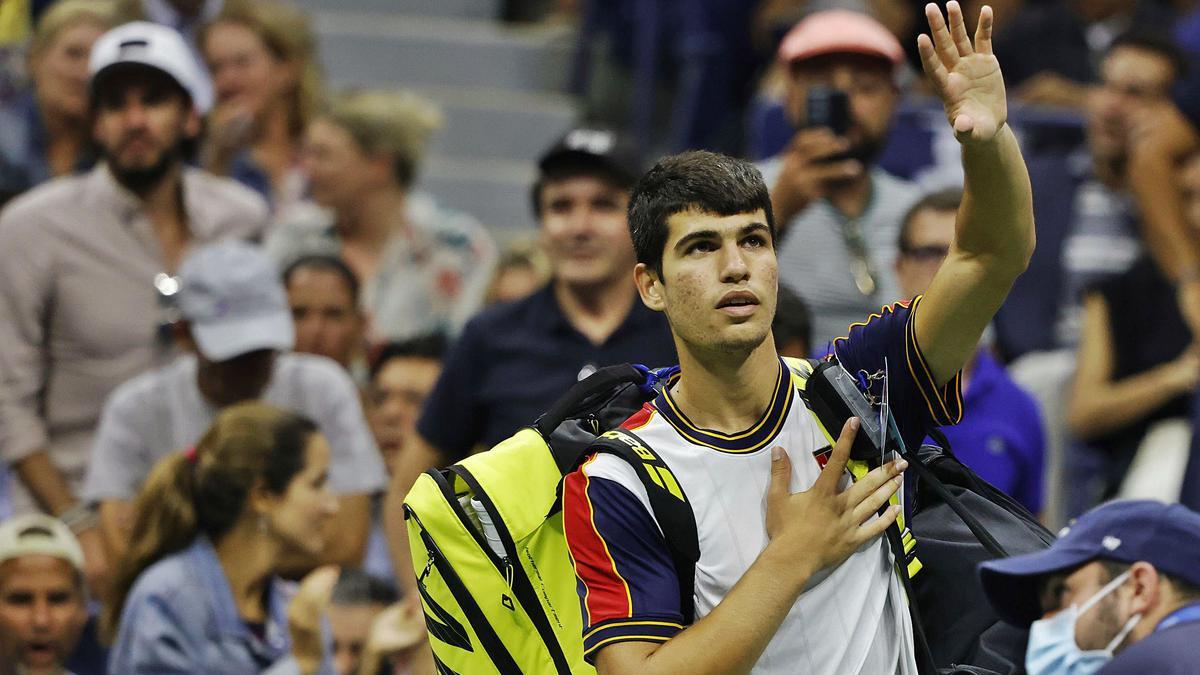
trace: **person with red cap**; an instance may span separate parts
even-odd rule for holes
[[[811,14],[794,26],[781,43],[777,59],[788,68],[789,83],[786,101],[787,116],[799,129],[787,147],[760,167],[770,191],[782,242],[779,251],[781,281],[808,301],[814,312],[814,345],[818,347],[843,334],[846,326],[900,296],[892,271],[899,224],[905,212],[921,196],[918,188],[873,166],[884,144],[899,97],[894,75],[904,60],[904,50],[894,35],[869,15],[846,10],[828,10]],[[836,100],[844,96],[844,107]]]

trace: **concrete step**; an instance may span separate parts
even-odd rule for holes
[[[498,240],[506,241],[516,234],[528,233],[535,223],[530,202],[530,189],[537,172],[533,162],[513,162],[494,160],[459,160],[441,157],[429,157],[418,180],[417,189],[432,194],[440,204],[472,214],[489,227]]]
[[[334,86],[415,86],[480,87],[528,92],[557,92],[565,90],[575,30],[563,25],[506,26],[497,22],[374,12],[321,12],[314,14],[323,66]]]
[[[422,16],[433,16],[475,19],[497,19],[500,15],[500,8],[498,0],[296,0],[296,4],[310,11],[348,12],[391,12]]]
[[[555,94],[534,94],[487,89],[424,88],[419,92],[439,104],[445,116],[445,126],[433,139],[430,153],[452,158],[474,158],[509,160],[521,162],[533,161],[547,148],[570,129],[579,117],[579,104],[574,98]]]

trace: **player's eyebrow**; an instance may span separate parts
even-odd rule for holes
[[[705,240],[720,239],[723,232],[713,229],[705,229],[691,232],[683,236],[673,247],[675,251],[681,251],[694,241]],[[744,237],[752,233],[760,231],[769,233],[769,228],[763,222],[752,222],[738,228],[737,233],[738,238]]]

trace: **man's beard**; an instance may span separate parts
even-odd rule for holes
[[[181,149],[179,145],[162,153],[158,159],[152,165],[129,168],[122,166],[109,154],[105,152],[105,159],[115,179],[123,186],[135,194],[144,195],[160,184],[175,165],[179,162],[181,155]]]

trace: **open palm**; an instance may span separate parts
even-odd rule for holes
[[[949,120],[959,141],[963,143],[989,142],[1005,124],[1007,115],[1005,88],[998,61],[992,52],[992,35],[993,17],[991,7],[982,7],[973,45],[967,33],[961,7],[953,0],[946,5],[948,24],[937,5],[930,3],[925,8],[931,35],[919,35],[918,44],[924,70],[942,100]]]

